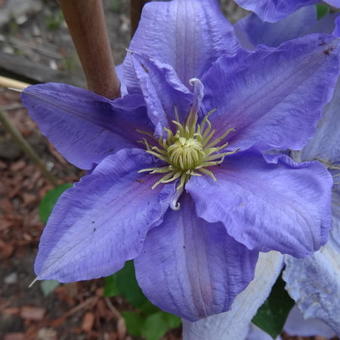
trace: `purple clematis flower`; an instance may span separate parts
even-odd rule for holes
[[[318,319],[306,319],[303,315],[299,310],[297,306],[294,306],[290,312],[285,324],[284,328],[286,333],[297,336],[319,336],[328,339],[334,338],[338,334],[326,324],[322,321]]]
[[[317,335],[330,338],[340,333],[340,306],[335,302],[340,293],[340,249],[339,245],[340,237],[339,230],[340,222],[340,186],[339,182],[340,170],[339,164],[340,160],[340,122],[338,112],[340,101],[340,87],[339,80],[332,100],[323,113],[323,116],[313,137],[301,152],[294,153],[294,157],[300,160],[318,160],[326,164],[334,178],[333,193],[333,225],[330,237],[326,245],[317,252],[303,259],[296,259],[290,256],[284,256],[276,252],[262,253],[256,265],[255,277],[243,292],[237,296],[228,312],[206,318],[194,323],[183,321],[183,337],[187,340],[224,339],[265,340],[271,337],[255,326],[250,324],[257,310],[267,298],[272,287],[282,269],[282,264],[285,259],[286,268],[284,272],[284,277],[287,282],[286,287],[297,305],[291,311],[284,328],[288,334],[299,336],[312,336]],[[339,22],[334,23],[335,15],[327,15],[322,20],[318,20],[315,6],[308,6],[301,9],[278,23],[272,24],[262,22],[257,16],[253,14],[246,17],[235,24],[234,28],[243,46],[250,50],[254,50],[258,44],[264,44],[270,46],[277,46],[285,41],[315,32],[321,32],[339,34]]]
[[[340,334],[340,306],[333,300],[340,296],[340,192],[340,119],[339,115],[340,95],[340,81],[338,80],[335,92],[331,101],[324,111],[316,132],[301,152],[294,153],[294,158],[299,161],[319,160],[327,166],[334,179],[332,203],[333,218],[333,225],[330,237],[326,245],[317,252],[303,259],[297,259],[289,256],[285,257],[286,268],[284,272],[284,278],[287,283],[286,287],[307,320],[317,319],[329,325],[333,329],[333,334]],[[317,31],[339,35],[339,22],[334,15],[329,15],[318,21],[315,6],[308,6],[300,9],[278,23],[273,24],[263,23],[253,14],[241,20],[236,24],[235,29],[243,46],[253,51],[256,45],[262,44],[276,47],[285,40],[294,38]],[[308,335],[306,331],[302,334],[294,333],[295,325],[300,324],[290,322],[290,334],[303,335]],[[309,331],[313,330],[309,326]]]
[[[338,30],[338,24],[336,27],[336,23],[338,20],[336,14],[329,14],[320,19],[317,18],[317,10],[315,6],[307,6],[298,10],[292,14],[276,23],[269,23],[263,22],[256,14],[250,14],[238,21],[234,26],[235,32],[242,46],[243,47],[248,50],[255,50],[257,45],[265,45],[273,47],[277,47],[281,44],[290,40],[314,33],[323,33],[330,34]]]
[[[234,299],[252,280],[259,252],[274,250],[297,257],[308,256],[326,242],[331,223],[330,203],[332,180],[326,169],[317,162],[296,163],[286,155],[271,154],[271,150],[301,149],[313,132],[321,111],[331,98],[339,71],[338,40],[331,35],[316,34],[284,43],[278,48],[259,47],[253,53],[241,49],[232,27],[223,17],[215,0],[176,0],[169,2],[151,2],[145,6],[139,28],[130,45],[130,51],[120,70],[125,90],[123,98],[109,100],[85,90],[62,84],[47,84],[28,87],[22,94],[23,102],[42,131],[68,160],[89,173],[62,195],[49,220],[41,239],[35,269],[38,279],[54,279],[64,282],[90,279],[109,275],[120,269],[127,260],[134,259],[137,279],[146,296],[160,308],[192,321],[228,310]]]
[[[284,329],[286,333],[292,336],[305,337],[315,337],[313,336],[322,337],[328,339],[334,338],[336,334],[328,325],[317,319],[305,319],[301,313],[295,305],[290,312],[285,324]],[[248,334],[245,340],[272,340],[273,338],[255,325],[251,324],[249,328]],[[275,340],[282,340],[282,336],[278,336]]]
[[[289,293],[294,299],[306,319],[316,318],[327,324],[333,330],[333,334],[340,335],[340,307],[337,302],[340,296],[340,180],[340,119],[339,115],[340,95],[340,81],[338,81],[337,87],[332,101],[328,106],[323,115],[316,133],[301,153],[297,153],[294,157],[298,160],[318,160],[324,163],[328,168],[334,179],[332,204],[333,218],[333,226],[327,244],[314,254],[303,259],[296,259],[286,255],[286,268],[283,276],[286,282],[286,286]]]
[[[305,6],[316,4],[320,2],[320,0],[235,0],[236,3],[247,10],[254,12],[264,21],[271,22],[276,22],[282,19],[291,14],[297,10]],[[330,5],[335,7],[340,8],[340,0],[324,0],[324,2]]]

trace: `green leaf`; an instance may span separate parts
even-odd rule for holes
[[[46,296],[53,292],[59,285],[59,282],[54,280],[45,280],[40,282],[40,285],[43,292],[44,296]]]
[[[117,278],[117,284],[120,292],[123,297],[132,305],[137,308],[142,307],[148,301],[144,295],[137,282],[135,275],[134,265],[132,261],[128,261],[125,265],[123,269],[118,273]]]
[[[175,328],[179,326],[181,322],[179,318],[173,315],[160,311],[149,316],[146,318],[142,331],[142,335],[148,340],[158,340],[162,338],[170,329]]]
[[[59,197],[64,191],[72,186],[71,184],[62,184],[47,192],[47,193],[44,197],[40,203],[39,208],[39,212],[40,220],[44,223],[46,223],[53,208],[57,201]]]
[[[260,307],[252,321],[256,325],[275,339],[282,331],[286,320],[290,311],[294,305],[294,301],[290,297],[284,287],[285,284],[281,277],[276,281],[276,282],[272,289],[270,295],[263,305]]]
[[[56,9],[54,12],[47,16],[45,20],[46,20],[47,28],[52,31],[59,30],[62,25],[64,21],[64,18],[62,10]]]
[[[145,320],[140,314],[135,312],[130,311],[126,311],[121,313],[125,321],[126,326],[130,334],[134,336],[142,336],[142,330],[144,326]]]
[[[316,4],[317,10],[317,19],[319,20],[321,19],[328,14],[329,14],[330,10],[329,6],[325,4],[318,4],[317,6]]]
[[[181,319],[175,315],[168,313],[162,312],[167,323],[170,329],[176,328],[180,327],[181,323]]]
[[[128,330],[131,335],[142,337],[148,340],[158,340],[170,329],[179,327],[181,320],[174,315],[166,313],[162,311],[151,303],[144,295],[139,286],[136,280],[133,261],[129,261],[125,264],[124,268],[115,274],[105,278],[104,292],[105,296],[110,296],[110,297],[119,295],[123,297],[133,306],[138,310],[134,311],[126,311],[122,313]]]
[[[160,309],[154,305],[146,298],[146,302],[142,305],[139,308],[140,311],[143,312],[144,315],[149,315],[160,311]]]
[[[111,10],[116,13],[122,12],[121,11],[122,7],[121,0],[111,0]]]
[[[119,295],[123,297],[133,306],[137,308],[145,314],[151,314],[160,310],[157,307],[150,303],[143,293],[138,284],[135,275],[134,265],[132,261],[127,261],[123,269],[116,273],[106,278],[104,282],[104,292],[105,296],[111,297]]]
[[[145,317],[142,313],[130,311],[122,312],[127,328],[130,334],[134,336],[140,336],[148,340],[159,340],[171,329],[179,327],[181,323],[180,319],[174,315],[163,312],[159,310],[157,312]]]
[[[151,308],[147,305],[150,303],[144,295],[139,286],[136,280],[135,274],[134,265],[132,261],[128,261],[122,269],[119,272],[107,278],[106,277],[104,291],[106,296],[113,296],[120,295],[126,299],[130,304],[137,308],[143,309],[147,309]]]
[[[105,278],[104,281],[104,296],[109,297],[111,297],[118,296],[120,293],[117,283],[117,276],[118,275],[114,274],[110,276]]]

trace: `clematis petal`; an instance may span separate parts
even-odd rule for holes
[[[246,340],[271,340],[273,339],[269,334],[265,332],[254,324],[251,324],[249,330]],[[282,340],[281,336],[277,337],[276,336],[275,340]]]
[[[288,316],[287,320],[284,326],[284,331],[291,336],[306,337],[312,336],[316,336],[325,338],[329,339],[336,336],[335,332],[329,328],[326,324],[321,321],[317,319],[304,319],[303,316],[295,305],[290,312]],[[253,324],[251,324],[249,332],[246,340],[271,340],[272,338],[269,334],[265,332]],[[283,339],[280,336],[275,339],[278,340]]]
[[[286,0],[282,1],[272,0],[234,0],[240,6],[248,10],[256,13],[263,21],[272,22],[276,22],[284,18],[288,15],[296,11],[301,7],[316,4],[321,1],[317,0]],[[340,0],[324,0],[324,2],[332,6],[340,8]]]
[[[124,69],[122,64],[118,64],[120,65],[116,65],[116,67],[115,67],[118,78],[120,82],[120,88],[121,96],[123,97],[127,95],[128,93],[126,83],[126,81],[124,77]]]
[[[202,80],[206,90],[204,105],[209,110],[214,108],[218,109],[211,117],[212,125],[218,128],[220,134],[230,128],[235,128],[236,132],[230,140],[230,145],[243,150],[254,146],[263,151],[271,149],[301,149],[315,130],[315,126],[323,108],[331,99],[339,72],[339,62],[337,54],[339,47],[339,42],[332,36],[313,34],[300,39],[292,40],[283,44],[277,49],[261,46],[236,66],[234,61],[224,57],[220,58],[210,69],[206,76]]]
[[[328,326],[320,320],[316,319],[304,319],[303,315],[299,310],[297,306],[294,306],[290,312],[284,327],[285,332],[291,335],[298,336],[320,336],[324,337],[329,338],[336,336],[335,332]]]
[[[318,21],[317,16],[316,6],[307,6],[302,8],[275,24],[264,22],[254,14],[251,14],[240,20],[234,25],[235,32],[242,46],[250,50],[254,50],[257,45],[263,44],[269,46],[277,46],[286,41],[294,39],[312,33],[332,33],[334,26],[335,15],[328,15]]]
[[[212,170],[217,178],[216,182],[207,176],[197,177],[192,177],[186,186],[195,201],[197,213],[200,217],[211,223],[223,222],[229,234],[250,249],[265,251],[275,250],[298,257],[306,256],[318,249],[326,242],[328,231],[331,225],[331,216],[330,205],[332,180],[327,170],[319,162],[295,163],[289,158],[283,155],[276,160],[277,164],[265,162],[261,155],[254,152],[243,152],[227,158],[221,166]]]
[[[65,84],[49,83],[48,84],[31,86],[25,89],[22,94],[22,100],[32,118],[37,122],[41,130],[63,155],[66,159],[78,167],[87,170],[91,169],[108,155],[124,147],[138,146],[137,141],[141,138],[136,129],[150,130],[143,97],[136,95],[131,95],[113,101],[86,90]]]
[[[175,191],[174,186],[169,184],[152,190],[151,187],[155,180],[154,176],[137,174],[139,169],[151,166],[153,160],[143,151],[136,149],[123,149],[114,155],[110,155],[101,162],[90,175],[83,177],[80,182],[63,194],[54,209],[43,232],[35,265],[35,269],[38,279],[53,279],[62,282],[66,282],[90,279],[109,275],[121,268],[126,260],[132,259],[138,255],[142,249],[145,236],[148,230],[161,222],[163,215],[167,209]]]
[[[332,6],[339,8],[340,6],[340,1],[338,0],[324,0],[324,2],[325,2]]]
[[[205,340],[209,339],[228,340],[233,339],[242,340],[246,338],[248,331],[248,327],[258,308],[262,305],[269,295],[273,285],[281,271],[283,263],[283,257],[279,252],[260,253],[259,259],[256,265],[255,276],[246,289],[239,294],[235,299],[233,303],[230,311],[206,318],[193,323],[183,320],[183,340]]]
[[[333,227],[331,232],[331,236],[327,244],[316,253],[304,259],[297,259],[287,256],[285,260],[286,266],[283,277],[286,282],[286,288],[291,296],[297,303],[305,318],[316,318],[321,320],[327,324],[334,330],[336,334],[340,334],[340,305],[333,300],[340,296],[340,264],[339,260],[340,256],[340,194],[335,192],[333,202]]]
[[[140,54],[132,53],[131,56],[133,63],[137,81],[147,104],[148,114],[150,119],[155,126],[157,135],[162,135],[164,127],[168,127],[169,123],[176,118],[175,115],[175,109],[182,119],[186,116],[193,101],[193,96],[186,86],[184,86],[177,76],[176,73],[171,66],[161,63],[156,60]]]
[[[251,251],[228,236],[221,223],[210,224],[197,217],[191,197],[186,195],[181,203],[182,207],[179,211],[167,211],[163,224],[148,233],[142,253],[135,259],[136,277],[143,291],[151,302],[168,312],[178,315],[188,320],[194,321],[212,314],[223,312],[229,309],[236,295],[246,287],[253,277],[258,254],[256,251]]]
[[[297,260],[287,257],[287,268],[284,273],[284,277],[287,282],[287,287],[290,294],[296,301],[305,318],[317,318],[328,324],[338,334],[340,334],[340,309],[337,304],[334,304],[334,296],[340,296],[340,268],[339,264],[340,254],[340,184],[339,180],[340,172],[340,150],[339,146],[340,138],[338,116],[338,110],[340,90],[339,81],[337,86],[333,99],[324,112],[323,117],[319,123],[318,129],[316,133],[301,153],[294,154],[299,159],[305,160],[314,159],[318,159],[327,165],[334,179],[333,194],[333,227],[331,232],[331,236],[327,244],[319,251],[312,256],[302,260]],[[308,274],[308,280],[304,277]]]
[[[234,34],[232,26],[225,18],[219,8],[217,0],[176,0],[167,2],[153,2],[149,3],[144,6],[140,23],[136,33],[132,40],[129,49],[136,52],[141,53],[157,59],[161,62],[171,65],[176,71],[179,77],[185,85],[189,85],[189,79],[196,77],[200,77],[205,70],[210,66],[212,62],[222,55],[234,55],[238,48],[238,44]],[[125,77],[128,82],[134,83],[134,72],[129,54],[124,62],[125,70]]]
[[[272,22],[276,22],[299,9],[304,6],[315,4],[319,2],[319,0],[286,0],[282,1],[272,0],[234,0],[237,4],[245,9],[256,13],[263,21]],[[334,0],[338,2],[340,0]]]
[[[301,155],[301,160],[309,160],[318,159],[323,161],[326,163],[340,163],[340,121],[339,117],[340,95],[340,82],[339,80],[332,100],[323,113],[323,118],[319,121],[317,130],[313,137],[304,148]]]

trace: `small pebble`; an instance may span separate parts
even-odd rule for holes
[[[50,171],[53,169],[55,165],[54,162],[50,161],[49,160],[46,164],[47,169]]]
[[[35,37],[37,37],[41,35],[41,33],[40,28],[36,25],[34,25],[32,29],[32,32]]]
[[[28,19],[29,18],[25,15],[20,15],[22,16],[17,17],[15,20],[18,25],[21,25],[25,23]]]
[[[49,328],[44,328],[40,329],[37,335],[37,340],[57,340],[57,334],[56,330]]]
[[[58,66],[55,60],[50,60],[49,63],[49,67],[54,70],[58,70]]]
[[[14,48],[13,48],[10,46],[6,46],[3,48],[3,52],[9,54],[14,54]]]
[[[18,277],[17,272],[16,274],[15,272],[10,274],[4,278],[4,283],[10,285],[10,284],[14,284],[17,283],[18,279]]]

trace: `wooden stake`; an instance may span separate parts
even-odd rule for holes
[[[88,88],[96,93],[111,99],[116,98],[120,96],[120,84],[114,67],[114,63],[106,26],[102,1],[98,0],[59,0],[60,5],[76,48],[86,76]]]
[[[133,36],[138,26],[138,24],[140,20],[141,14],[143,7],[148,0],[130,0],[130,11],[131,31],[131,36]]]
[[[31,84],[26,83],[11,79],[6,77],[0,76],[0,87],[11,88],[19,90],[22,90]]]

